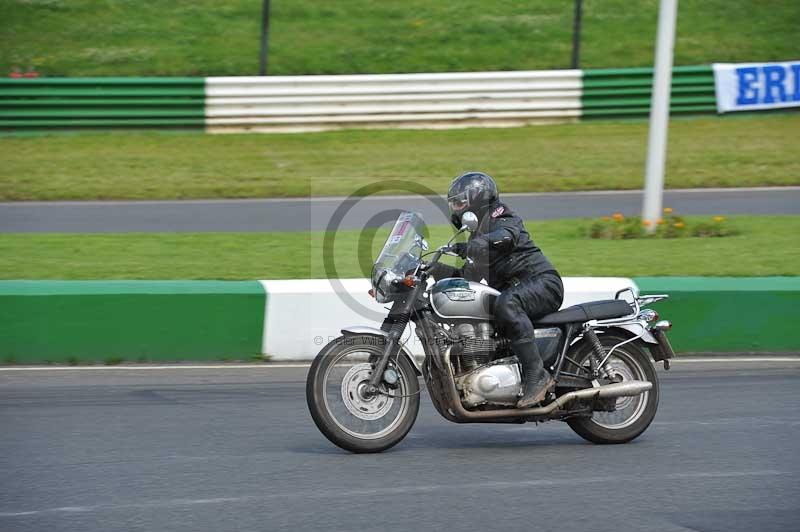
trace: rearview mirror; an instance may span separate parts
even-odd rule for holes
[[[476,230],[478,225],[478,221],[477,216],[473,213],[468,211],[463,214],[461,219],[462,223],[462,229],[466,228],[468,231],[472,232]]]
[[[429,247],[428,243],[425,239],[425,238],[418,234],[416,234],[414,238],[415,242],[416,245],[423,251],[428,251]]]

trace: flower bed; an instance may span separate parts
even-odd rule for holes
[[[650,232],[651,222],[640,217],[626,217],[618,212],[610,216],[606,216],[594,221],[588,226],[587,233],[590,238],[614,240],[642,238],[720,237],[739,234],[738,230],[731,226],[723,216],[715,216],[708,220],[701,220],[689,222],[682,217],[675,214],[671,208],[665,208],[663,217],[655,222],[655,232]]]

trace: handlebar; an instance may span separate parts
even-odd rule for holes
[[[442,255],[449,251],[450,247],[449,243],[442,246],[435,251],[434,255],[428,263],[426,263],[426,267],[429,267],[437,263],[440,259]]]
[[[428,270],[432,266],[439,262],[442,256],[446,254],[457,257],[460,257],[460,255],[451,252],[451,245],[452,239],[448,243],[440,247],[435,251],[433,252],[433,256],[428,262],[420,261],[420,265],[417,269]],[[474,260],[468,256],[463,259],[469,264],[473,264]]]

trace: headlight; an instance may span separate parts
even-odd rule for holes
[[[381,273],[376,272],[377,276],[377,279],[373,278],[373,285],[375,289],[375,298],[378,303],[385,303],[391,300],[393,293],[392,281],[396,280],[398,277],[392,270],[384,269]]]

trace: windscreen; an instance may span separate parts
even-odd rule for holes
[[[408,271],[414,269],[419,263],[422,250],[425,225],[420,214],[412,212],[403,212],[398,218],[374,265],[372,279],[373,285],[379,294],[385,297],[389,297],[389,289],[391,281],[405,276]]]
[[[417,266],[422,251],[422,244],[424,229],[424,221],[418,213],[410,212],[403,212],[398,218],[375,264],[375,269],[388,269],[404,275],[407,270]]]

